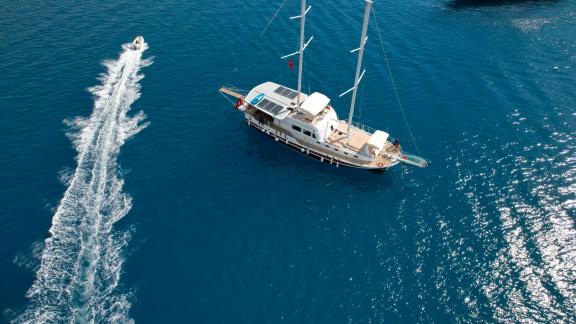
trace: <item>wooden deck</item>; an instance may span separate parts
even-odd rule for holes
[[[348,125],[343,121],[339,121],[338,125],[331,133],[326,140],[327,143],[343,148],[346,148],[359,153],[364,149],[364,145],[369,141],[371,134],[363,131],[353,126],[350,129],[350,138],[348,138],[347,133]],[[380,154],[373,160],[368,165],[372,167],[382,166],[387,167],[396,162],[388,157],[386,154],[399,155],[401,152],[400,148],[393,145],[389,142],[386,142]]]
[[[329,144],[335,145],[343,148],[347,148],[357,152],[360,152],[363,148],[364,144],[369,140],[371,135],[358,129],[354,127],[350,127],[350,137],[347,133],[348,125],[342,121],[339,121],[338,125],[331,133],[326,140]]]

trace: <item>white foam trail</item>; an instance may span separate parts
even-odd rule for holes
[[[134,135],[147,125],[139,124],[145,117],[142,112],[132,117],[127,116],[130,106],[139,96],[140,68],[149,65],[152,61],[140,59],[147,46],[138,52],[133,50],[126,43],[118,60],[104,62],[108,72],[101,77],[102,84],[88,90],[96,97],[92,116],[67,122],[77,130],[70,135],[78,152],[76,169],[71,177],[69,185],[53,217],[49,237],[46,241],[36,279],[27,294],[30,301],[28,307],[14,322],[129,322],[130,293],[117,291],[124,260],[122,254],[130,236],[130,231],[120,232],[113,230],[113,224],[126,215],[131,208],[131,198],[122,192],[123,180],[119,178],[117,160],[120,148],[129,137]]]

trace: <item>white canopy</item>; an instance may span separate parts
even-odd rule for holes
[[[378,130],[377,131],[373,133],[369,140],[368,139],[367,145],[373,146],[375,149],[375,153],[376,155],[380,153],[380,152],[384,146],[389,136],[389,134],[385,132]]]
[[[301,105],[301,109],[308,114],[312,116],[315,116],[323,110],[330,102],[330,98],[329,98],[323,94],[315,92],[310,95],[306,99]]]

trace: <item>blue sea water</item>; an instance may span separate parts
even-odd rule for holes
[[[571,322],[576,318],[576,1],[445,1],[439,0],[375,1],[375,11],[396,83],[420,152],[434,163],[428,168],[395,167],[382,175],[333,167],[300,155],[247,127],[240,116],[216,90],[223,84],[248,89],[269,79],[295,88],[296,76],[279,57],[296,50],[299,23],[287,18],[298,13],[298,1],[288,1],[268,30],[259,35],[282,1],[255,0],[219,2],[106,1],[70,2],[4,2],[0,14],[0,303],[1,322],[50,320],[227,323],[521,322]],[[346,116],[350,98],[337,96],[351,86],[356,57],[348,51],[358,46],[363,2],[313,0],[306,33],[315,37],[305,55],[304,90],[327,93],[341,117]],[[359,94],[356,120],[385,130],[402,141],[406,150],[416,151],[395,96],[372,19],[365,59],[367,71]],[[127,58],[122,46],[138,35],[143,35],[149,45],[142,58]],[[122,71],[133,71],[125,87],[119,87]]]

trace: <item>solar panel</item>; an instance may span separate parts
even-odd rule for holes
[[[288,89],[286,88],[281,92],[279,94],[286,97],[289,94],[293,92],[291,89]]]
[[[272,102],[266,99],[264,99],[261,103],[260,105],[263,109],[268,110],[273,104]]]
[[[275,105],[275,107],[271,109],[271,112],[276,115],[277,114],[282,110],[282,107],[278,105]]]
[[[286,95],[286,97],[291,98],[289,99],[293,99],[297,97],[298,93],[296,91],[292,91],[291,93]]]
[[[279,94],[283,91],[287,89],[286,88],[282,86],[279,86],[274,92]]]
[[[272,102],[267,99],[263,99],[259,102],[258,106],[263,109],[265,109],[266,106]]]
[[[284,97],[291,99],[291,100],[297,97],[298,94],[297,91],[292,90],[288,88],[281,86],[279,86],[274,92]]]
[[[257,106],[261,109],[265,110],[273,115],[277,115],[283,108],[282,106],[275,103],[267,99],[262,99],[258,104]]]

